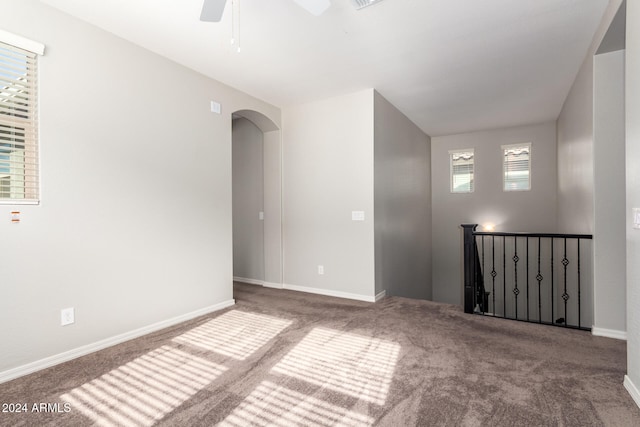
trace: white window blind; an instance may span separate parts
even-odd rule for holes
[[[519,144],[502,146],[503,154],[503,177],[504,175],[503,185],[504,191],[523,191],[530,190],[531,144],[527,143],[525,144]]]
[[[0,41],[0,202],[37,202],[39,197],[39,182],[37,124],[37,54]]]
[[[454,193],[469,193],[474,191],[474,149],[467,149],[463,150],[449,151],[450,158],[451,192]]]

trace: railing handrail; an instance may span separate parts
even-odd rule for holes
[[[552,233],[540,233],[518,232],[480,232],[474,231],[472,235],[481,236],[501,236],[514,237],[555,238],[562,238],[585,239],[592,239],[594,235],[588,234],[574,234]]]

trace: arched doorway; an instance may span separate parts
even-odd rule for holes
[[[251,110],[240,110],[232,113],[232,136],[233,236],[233,270],[234,280],[270,287],[282,288],[282,228],[281,153],[281,132],[277,125],[270,119],[261,113]]]

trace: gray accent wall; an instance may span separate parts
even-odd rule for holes
[[[594,166],[593,145],[594,113],[593,106],[594,100],[593,93],[594,77],[593,58],[618,10],[622,0],[612,0],[606,10],[602,22],[595,35],[582,65],[568,94],[557,121],[558,161],[558,221],[559,231],[567,233],[593,233],[594,213]]]
[[[622,1],[615,0],[610,2],[558,118],[558,217],[559,231],[569,233],[586,233],[594,235],[594,333],[622,336],[625,332],[624,249],[620,241],[623,234],[621,228],[624,185],[622,177],[624,170],[622,159],[624,155],[622,133],[624,111],[620,92],[624,90],[622,77],[623,56],[620,52],[595,55],[604,39],[614,40],[612,29],[617,27],[614,22]]]
[[[628,368],[627,375],[630,383],[627,388],[635,392],[634,397],[636,402],[640,407],[640,309],[640,261],[640,230],[632,227],[632,208],[640,208],[640,141],[640,25],[640,4],[636,1],[629,1],[627,6],[626,61],[625,81],[626,89],[626,220],[627,264],[627,360]]]
[[[11,12],[0,14],[0,28],[46,44],[46,54],[39,59],[40,115],[41,203],[37,206],[0,205],[2,296],[0,300],[0,372],[70,351],[172,319],[233,303],[232,276],[232,229],[231,112],[243,109],[260,111],[280,125],[279,109],[206,77],[33,0],[2,1],[2,8]],[[60,309],[75,307],[75,324],[60,327]],[[211,99],[223,104],[221,116],[210,111]],[[22,222],[12,225],[10,211],[22,212]]]
[[[557,121],[558,131],[558,219],[559,231],[567,233],[584,233],[591,234],[593,230],[593,114],[593,59],[592,53],[582,66],[570,91]]]
[[[379,93],[374,92],[374,181],[376,294],[386,290],[386,295],[394,295],[413,298],[431,299],[431,146],[430,137],[423,132]]]
[[[464,223],[493,224],[496,231],[515,232],[555,232],[557,227],[556,212],[557,207],[556,150],[556,132],[555,122],[437,137],[431,139],[433,238],[432,242],[433,272],[433,300],[462,306],[462,230],[460,225]],[[503,192],[501,145],[531,142],[531,191]],[[474,188],[473,193],[450,193],[450,180],[449,150],[469,148],[475,149]]]
[[[264,179],[264,252],[265,261],[264,276],[265,284],[275,286],[282,286],[282,183],[281,179],[282,173],[282,163],[281,130],[265,131],[263,135]]]
[[[233,229],[233,277],[263,281],[265,276],[264,220],[260,218],[259,213],[264,211],[264,153],[263,133],[256,125],[246,118],[233,119],[232,136]]]

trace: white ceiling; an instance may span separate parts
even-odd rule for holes
[[[231,43],[231,0],[220,23],[205,23],[198,21],[203,0],[41,0],[48,4],[222,82],[280,107],[284,107],[374,87],[428,134],[434,136],[547,121],[556,119],[609,0],[386,0],[356,12],[349,0],[331,0],[332,5],[322,16],[314,17],[291,0],[239,0],[241,53],[237,53]]]

